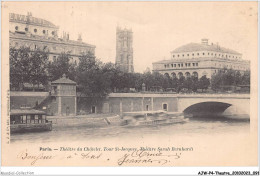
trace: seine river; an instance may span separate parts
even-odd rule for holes
[[[132,127],[114,126],[107,125],[97,126],[89,124],[81,124],[74,126],[53,126],[53,131],[16,134],[11,134],[11,143],[38,143],[54,142],[61,141],[59,142],[70,141],[87,141],[95,139],[116,139],[125,138],[137,135],[144,137],[165,135],[174,136],[176,135],[181,136],[190,136],[204,134],[236,134],[237,132],[247,134],[250,132],[250,124],[249,117],[241,116],[230,116],[228,117],[221,116],[217,117],[194,117],[190,118],[189,122],[180,124],[171,124],[155,126]]]

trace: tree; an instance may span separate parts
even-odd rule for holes
[[[207,90],[210,84],[210,82],[209,78],[205,77],[207,76],[206,75],[202,76],[199,80],[199,87],[201,90],[202,88],[202,93],[204,89],[205,90]]]
[[[9,52],[10,70],[10,80],[11,88],[17,90],[21,90],[25,82],[28,82],[30,76],[29,75],[29,61],[30,48],[26,47],[22,47],[18,49],[14,48],[10,46]]]
[[[189,92],[192,88],[192,81],[191,77],[188,77],[184,80],[183,87],[189,90]]]
[[[178,87],[178,81],[177,77],[175,77],[171,79],[171,88],[174,88],[176,91]]]
[[[169,78],[171,77],[167,74],[163,76],[163,81],[162,86],[164,90],[165,90],[170,87],[171,78]]]
[[[221,72],[224,72],[223,77],[223,81],[222,85],[229,86],[234,85],[235,81],[235,71],[231,69],[225,69]]]
[[[33,89],[34,89],[34,85],[38,85],[39,88],[39,84],[45,85],[47,82],[47,72],[46,68],[47,64],[48,56],[47,52],[38,49],[33,51],[31,51],[29,47],[21,47],[17,49],[12,47],[11,46],[9,51],[10,67],[10,78],[11,88],[17,90],[22,90],[24,85],[24,83],[30,83],[33,85]]]
[[[241,76],[241,72],[240,71],[236,71],[231,69],[227,69],[225,68],[221,70],[219,70],[219,72],[213,75],[211,81],[211,85],[212,89],[216,91],[225,86],[229,87],[230,86],[247,85],[251,86],[250,85],[250,71],[245,71]]]
[[[65,74],[69,79],[74,80],[75,80],[76,66],[76,64],[70,62],[71,57],[70,57],[69,53],[64,53],[64,52],[60,54],[57,59],[52,62],[49,62],[48,70],[49,76],[49,80],[52,81],[56,80],[62,77],[63,74]]]
[[[48,56],[47,52],[46,52],[38,49],[32,52],[31,51],[30,64],[31,69],[30,72],[31,78],[30,76],[30,81],[33,85],[37,85],[39,89],[39,84],[46,85],[48,81],[47,76],[47,72]],[[33,89],[34,91],[34,86]]]
[[[245,71],[241,77],[240,84],[243,85],[250,85],[250,71]]]
[[[98,60],[96,60],[93,54],[89,52],[88,54],[83,55],[79,58],[80,60],[79,65],[77,68],[76,80],[81,96],[83,96],[95,98],[100,98],[104,97],[111,91],[110,88],[111,86],[109,77],[106,73],[107,71],[111,69],[107,67],[109,66],[102,67],[102,63]]]
[[[184,85],[185,77],[181,75],[178,81],[178,87],[177,92],[179,93],[184,87]]]
[[[191,77],[192,83],[191,88],[193,92],[197,92],[197,91],[199,84],[198,77],[192,76]]]

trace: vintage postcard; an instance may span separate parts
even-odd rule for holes
[[[1,158],[2,166],[170,166],[258,166],[258,77],[257,73],[258,57],[258,6],[257,2],[131,2],[91,2],[2,2],[2,66],[2,108],[1,117],[2,135]],[[246,174],[260,174],[251,172]]]

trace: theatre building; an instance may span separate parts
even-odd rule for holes
[[[178,77],[183,76],[187,77],[192,75],[199,78],[205,75],[209,78],[220,70],[225,68],[240,71],[243,75],[243,72],[250,69],[250,60],[242,60],[242,54],[236,51],[226,48],[219,46],[218,44],[208,43],[208,39],[202,39],[200,43],[191,43],[181,46],[177,48],[171,52],[171,58],[167,60],[158,61],[153,63],[153,71],[156,72],[173,77]]]

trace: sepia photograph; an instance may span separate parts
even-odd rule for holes
[[[213,167],[218,166],[258,166],[258,49],[258,3],[251,1],[182,2],[172,1],[146,1],[142,2],[120,1],[100,2],[96,1],[74,2],[29,2],[2,2],[2,52],[1,77],[2,81],[1,142],[2,166],[113,166],[117,167],[130,166],[187,166]],[[247,172],[241,175],[260,175],[258,170]],[[222,175],[220,171],[213,171],[205,174]],[[229,170],[229,174],[240,174],[235,170]],[[202,170],[193,174],[204,175]]]

